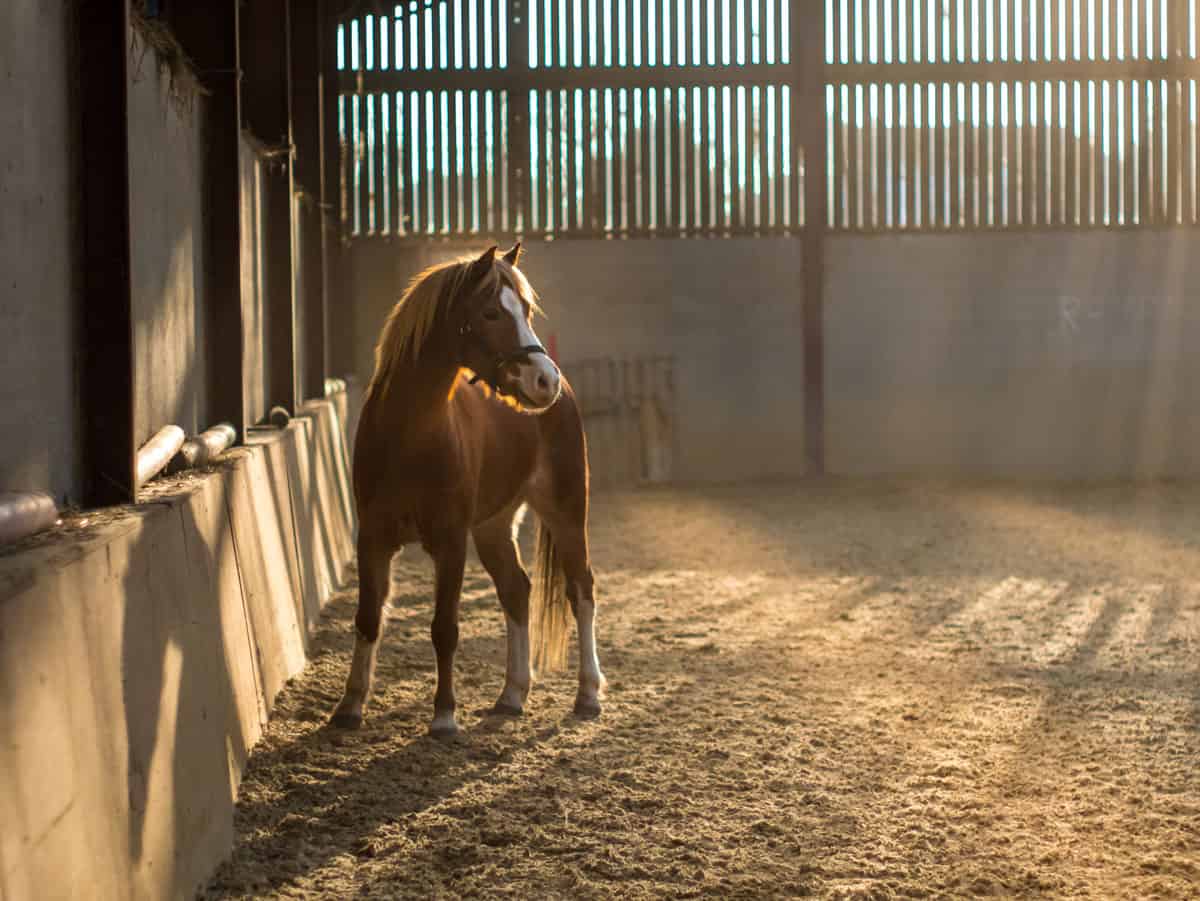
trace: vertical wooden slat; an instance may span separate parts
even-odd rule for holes
[[[805,455],[806,470],[814,476],[825,473],[824,270],[824,238],[826,230],[825,129],[825,74],[823,62],[825,4],[820,2],[808,10],[800,0],[784,0],[791,3],[789,23],[792,52],[793,90],[792,102],[797,111],[792,120],[800,126],[792,131],[792,144],[804,147],[807,170],[804,187],[805,224],[802,233],[802,304],[804,389]]]
[[[1007,17],[1006,26],[1006,43],[1004,60],[1009,61],[1015,60],[1016,56],[1015,52],[1018,34],[1016,11],[1014,0],[995,0],[999,3],[1004,3]]]
[[[696,163],[696,176],[699,183],[699,211],[695,225],[701,231],[708,232],[710,223],[710,190],[709,135],[710,119],[707,87],[699,90],[699,103],[696,102],[696,95],[694,91],[692,99],[694,104],[693,115],[700,127],[699,154]]]
[[[786,230],[789,224],[787,213],[789,200],[787,191],[788,187],[784,174],[789,148],[784,139],[789,114],[782,85],[778,85],[776,90],[775,151],[776,161],[775,166],[776,178],[775,199],[776,220],[780,230]]]
[[[1078,143],[1076,139],[1076,125],[1078,112],[1075,96],[1075,83],[1068,80],[1065,84],[1065,109],[1064,142],[1065,146],[1064,161],[1064,222],[1071,227],[1078,222]]]
[[[1186,87],[1187,105],[1184,114],[1187,123],[1186,174],[1184,181],[1185,201],[1184,220],[1189,223],[1196,224],[1200,205],[1198,195],[1200,188],[1198,175],[1197,142],[1196,126],[1191,120],[1191,112],[1194,108],[1197,83],[1195,79],[1186,79],[1184,83]]]
[[[582,226],[580,205],[578,199],[580,186],[580,176],[576,163],[576,150],[581,139],[581,133],[576,124],[577,101],[574,89],[564,89],[562,93],[563,117],[563,126],[560,138],[562,145],[564,204],[565,210],[560,228],[564,230],[579,230]],[[573,45],[569,45],[569,55],[573,53]],[[568,32],[568,39],[572,38],[572,32]]]
[[[941,112],[941,97],[937,85],[926,84],[924,91],[927,107],[925,111],[927,141],[928,147],[927,153],[930,170],[924,181],[928,186],[927,221],[930,228],[938,228],[943,220],[944,210],[944,178],[945,156]]]
[[[928,88],[926,82],[913,85],[917,96],[920,110],[916,126],[916,133],[918,145],[918,169],[919,193],[916,214],[920,229],[929,229],[932,225],[930,218],[931,201],[930,192],[931,176],[936,158],[936,152],[931,140],[932,135],[929,124]],[[927,31],[926,25],[922,21],[922,34],[923,38]]]
[[[559,170],[560,160],[559,148],[560,140],[558,129],[559,118],[558,111],[559,91],[543,90],[539,101],[538,137],[542,148],[539,156],[541,167],[542,229],[549,233],[557,231],[560,226],[559,220],[561,209],[560,196],[562,174]]]
[[[1111,119],[1109,123],[1110,148],[1110,161],[1112,170],[1111,189],[1111,224],[1116,225],[1124,222],[1125,212],[1125,188],[1126,180],[1124,166],[1124,125],[1123,120],[1124,82],[1120,80],[1113,80],[1110,85],[1111,96],[1110,101],[1110,109]]]
[[[463,143],[461,148],[463,157],[460,195],[462,207],[462,222],[460,228],[463,233],[473,233],[478,227],[474,216],[478,187],[475,174],[478,170],[476,159],[479,146],[483,143],[483,135],[479,126],[478,101],[473,111],[471,102],[472,90],[462,90],[462,126]]]
[[[673,217],[675,226],[684,234],[691,223],[690,204],[692,193],[689,165],[691,142],[691,106],[689,93],[686,88],[679,88],[674,91],[675,110],[671,125],[673,131],[674,157],[672,161],[673,199]]]
[[[613,162],[610,144],[614,135],[611,111],[612,93],[611,89],[598,89],[597,94],[597,132],[599,167],[599,179],[597,183],[598,217],[601,230],[608,231],[614,227],[615,219],[613,215],[617,194],[613,181]]]
[[[906,144],[906,194],[905,203],[907,228],[912,229],[916,227],[919,221],[916,189],[919,178],[920,167],[919,156],[919,125],[914,116],[914,101],[917,87],[914,83],[901,86],[906,96],[906,104],[904,128]]]
[[[1142,224],[1152,224],[1155,220],[1155,206],[1151,184],[1151,171],[1153,155],[1151,144],[1149,106],[1147,100],[1152,83],[1146,79],[1138,81],[1138,102],[1137,131],[1139,143],[1137,158],[1138,204]]]
[[[891,196],[888,205],[891,227],[896,230],[900,227],[902,211],[901,196],[901,184],[904,170],[901,165],[902,135],[899,125],[899,107],[900,85],[889,85],[892,115],[892,125],[888,132],[886,145],[889,158],[888,171]]]
[[[974,83],[966,83],[964,93],[964,127],[965,131],[964,150],[964,213],[967,227],[977,227],[981,221],[979,214],[980,168],[979,160],[978,129],[975,123],[975,119],[978,109]]]
[[[1019,189],[1021,209],[1020,219],[1021,224],[1028,227],[1036,224],[1036,187],[1038,183],[1036,144],[1038,129],[1033,119],[1034,99],[1034,82],[1021,82],[1022,112],[1020,127],[1021,180]]]
[[[1105,141],[1110,125],[1104,109],[1104,81],[1097,80],[1095,86],[1095,101],[1092,126],[1093,157],[1092,168],[1092,182],[1094,217],[1094,225],[1104,228],[1110,207],[1111,189],[1111,181],[1110,160],[1105,153]]]
[[[844,105],[842,96],[843,85],[835,85],[833,90],[832,111],[832,130],[833,146],[831,163],[833,176],[833,223],[835,228],[842,229],[851,227],[847,212],[846,198],[848,187],[847,183],[846,152],[845,146],[846,132],[843,122],[843,113]]]
[[[639,189],[641,201],[641,226],[644,230],[649,227],[650,219],[650,202],[653,188],[650,161],[651,155],[650,130],[650,99],[648,90],[644,88],[635,88],[641,99],[641,124],[639,138],[640,145],[639,174],[640,184]]]
[[[1184,145],[1183,139],[1184,129],[1184,102],[1183,83],[1179,80],[1173,79],[1167,83],[1170,102],[1168,124],[1170,132],[1169,151],[1167,168],[1168,217],[1171,223],[1181,223],[1185,221],[1184,214],[1183,194],[1181,190],[1181,180]]]
[[[725,87],[719,86],[713,88],[715,115],[714,119],[715,153],[713,202],[715,207],[714,224],[718,231],[727,231],[730,223],[730,198],[726,186],[726,175],[730,174],[729,183],[732,188],[732,179],[729,168],[730,161],[726,156],[724,138],[729,120],[729,111],[726,107]],[[720,59],[720,38],[718,33],[717,44],[717,58]],[[718,3],[718,25],[720,4]]]
[[[583,174],[581,210],[581,226],[587,232],[598,232],[596,195],[597,183],[597,160],[591,149],[595,131],[593,127],[593,118],[595,114],[595,88],[586,88],[582,90],[580,102],[582,107],[582,129],[580,137],[583,156]]]
[[[1123,102],[1122,121],[1123,133],[1122,140],[1123,164],[1122,170],[1123,186],[1123,199],[1126,225],[1133,225],[1136,220],[1136,172],[1133,148],[1133,135],[1137,124],[1132,116],[1133,100],[1136,89],[1134,79],[1125,79],[1122,83],[1122,98]]]
[[[876,220],[873,224],[880,229],[886,227],[888,219],[888,202],[889,174],[887,168],[887,157],[888,137],[886,125],[884,84],[877,86],[877,119],[875,123],[875,160],[876,198],[875,202]],[[822,184],[824,184],[824,179],[822,174]]]
[[[1083,82],[1081,86],[1080,104],[1077,111],[1081,124],[1080,173],[1081,195],[1081,223],[1086,226],[1095,225],[1097,220],[1098,202],[1096,171],[1096,159],[1095,136],[1097,132],[1096,109],[1098,98],[1095,93],[1095,87],[1090,87],[1090,82]]]
[[[1134,4],[1134,0],[1117,0],[1122,3],[1123,27],[1123,32],[1119,50],[1122,58],[1127,60],[1132,58],[1132,49],[1133,45],[1131,29],[1132,15]]]
[[[509,68],[527,67],[528,63],[527,57],[520,57],[514,56],[514,46],[512,42],[511,31],[505,17],[512,17],[511,0],[474,0],[486,4],[491,14],[491,27],[488,35],[484,36],[484,40],[490,40],[492,51],[492,67],[497,68],[501,66],[501,59],[500,52],[502,37],[506,39],[504,43],[507,53],[507,64]]]
[[[1013,227],[1018,223],[1019,217],[1020,202],[1018,178],[1019,138],[1015,112],[1016,100],[1016,88],[1014,83],[1006,83],[1002,87],[1006,105],[1007,115],[1002,127],[1004,148],[1003,167],[1006,203],[1003,223],[1004,227]]]
[[[858,229],[862,227],[863,200],[862,157],[862,135],[859,126],[859,106],[861,102],[861,86],[852,85],[848,91],[847,128],[847,141],[845,151],[846,168],[848,183],[848,224],[851,229]]]
[[[1045,129],[1045,136],[1043,153],[1044,161],[1044,181],[1045,189],[1049,196],[1043,220],[1044,224],[1051,225],[1062,224],[1062,214],[1060,200],[1062,185],[1061,171],[1058,162],[1061,145],[1061,131],[1059,126],[1058,103],[1058,82],[1048,82],[1050,88],[1048,94],[1043,86],[1042,97],[1046,112],[1042,120],[1051,123]]]
[[[744,169],[744,176],[740,185],[734,185],[737,196],[735,225],[739,228],[749,230],[754,227],[754,168],[755,162],[753,91],[750,86],[736,88],[734,93],[735,121],[737,128],[734,132],[734,143],[737,149],[738,167],[735,171],[735,180],[741,178]]]
[[[450,227],[445,208],[447,204],[449,185],[448,173],[443,165],[443,152],[446,148],[444,138],[444,129],[446,125],[442,102],[446,92],[442,89],[432,93],[432,125],[433,147],[432,166],[433,202],[434,212],[432,221],[435,233],[446,233]]]

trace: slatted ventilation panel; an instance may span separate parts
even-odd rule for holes
[[[338,27],[338,63],[344,79],[339,109],[343,153],[341,209],[348,235],[425,236],[517,231],[531,235],[722,234],[788,232],[802,224],[802,151],[794,140],[787,0],[533,0],[523,25],[508,22],[507,0],[444,0],[431,4],[397,5],[393,18],[361,17]],[[509,62],[509,29],[521,26],[522,59]],[[382,83],[401,88],[408,82],[417,89],[375,90]],[[444,71],[444,88],[430,79]]]
[[[350,235],[422,235],[509,231],[510,174],[507,153],[508,92],[477,90],[440,90],[351,95],[339,97],[339,113],[345,133],[358,139],[343,142],[342,221]]]
[[[790,231],[802,222],[802,199],[791,132],[789,86],[708,86],[614,89],[532,90],[529,95],[531,172],[530,231],[537,233],[573,232],[613,234],[671,233],[675,234]]]
[[[1193,224],[1197,223],[1197,0],[915,0],[826,0],[826,90],[829,226],[842,230],[1048,227],[1105,227]],[[897,76],[916,70],[934,77],[908,80]]]
[[[507,152],[508,94],[500,89],[343,92],[338,105],[342,143],[342,222],[349,235],[423,235],[508,231],[511,226],[508,216],[510,188]],[[338,65],[342,71],[410,73],[418,71],[492,69],[507,66],[506,0],[453,0],[447,3],[399,5],[391,18],[367,16],[339,26],[337,37]]]
[[[581,67],[727,67],[790,63],[789,0],[529,0],[528,44],[530,68]]]

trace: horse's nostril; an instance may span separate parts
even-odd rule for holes
[[[549,388],[549,382],[544,374],[539,374],[536,381],[536,385],[540,390],[547,391]]]

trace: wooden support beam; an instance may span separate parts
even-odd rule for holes
[[[501,74],[510,76],[510,81],[502,87],[508,91],[508,105],[510,120],[509,134],[510,206],[519,218],[510,224],[515,232],[522,233],[532,228],[530,191],[530,122],[529,85],[524,83],[530,73],[527,17],[530,0],[512,0],[508,25],[509,70],[499,70]]]
[[[827,227],[825,77],[824,53],[825,9],[824,0],[785,0],[791,3],[789,22],[794,78],[793,116],[795,140],[803,150],[804,169],[803,188],[805,219],[802,235],[803,296],[802,304],[805,440],[805,461],[808,474],[819,476],[825,473],[824,282],[824,246]]]
[[[324,369],[331,371],[333,356],[333,335],[330,328],[330,312],[334,307],[341,282],[337,275],[341,262],[342,245],[341,226],[341,141],[338,117],[337,57],[335,12],[339,5],[338,0],[318,0],[320,29],[320,61],[319,84],[321,117],[319,126],[321,178],[319,188],[321,223],[323,346]]]
[[[298,331],[302,342],[299,386],[301,399],[323,397],[326,373],[325,286],[322,228],[321,188],[323,180],[321,74],[323,37],[332,46],[334,36],[324,29],[319,0],[291,0],[291,36],[292,126],[296,150],[293,162],[295,187],[301,193],[295,208],[297,285]]]
[[[229,421],[241,436],[247,426],[243,368],[245,349],[241,290],[242,240],[241,226],[240,131],[241,114],[238,40],[239,0],[222,0],[213,4],[179,4],[172,12],[172,28],[198,70],[198,76],[209,93],[204,102],[207,109],[204,164],[206,241],[204,305],[207,319],[208,403],[207,420]]]
[[[82,273],[80,347],[83,420],[84,504],[101,507],[135,500],[134,378],[128,135],[128,61],[129,29],[127,0],[84,0],[78,8],[79,83],[82,113]]]
[[[297,313],[294,257],[294,192],[292,107],[290,0],[257,0],[243,6],[240,39],[243,76],[242,94],[244,126],[266,150],[267,160],[264,166],[265,217],[264,258],[267,356],[267,406],[283,406],[294,413],[300,398],[298,377],[301,347],[297,339]]]

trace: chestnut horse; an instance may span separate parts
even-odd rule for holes
[[[434,561],[436,582],[432,636],[438,670],[431,734],[443,738],[456,733],[453,663],[458,640],[459,601],[470,532],[480,560],[494,582],[507,625],[507,663],[504,687],[491,712],[520,715],[531,685],[531,650],[538,667],[559,668],[565,660],[569,602],[577,624],[580,654],[576,715],[598,716],[603,685],[594,638],[595,599],[587,536],[588,474],[584,430],[573,392],[534,334],[530,320],[538,310],[535,292],[517,267],[521,250],[519,243],[501,258],[494,246],[480,256],[432,267],[415,278],[389,315],[376,349],[376,363],[355,437],[353,479],[359,525],[357,556],[360,583],[355,650],[345,693],[330,722],[346,729],[360,726],[370,693],[382,629],[391,558],[404,545],[418,541]],[[526,504],[539,519],[534,579],[532,585],[520,558],[515,536]]]

